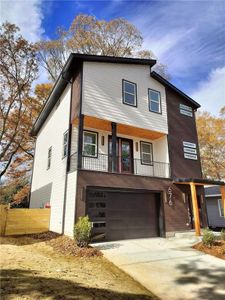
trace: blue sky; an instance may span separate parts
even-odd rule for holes
[[[125,1],[121,0],[107,1],[77,1],[69,0],[65,1],[23,0],[3,0],[1,3],[2,9],[1,17],[2,21],[7,20],[16,23],[20,28],[25,37],[31,41],[36,41],[42,38],[48,39],[54,37],[57,26],[63,26],[67,29],[75,16],[80,13],[93,14],[96,18],[109,20],[113,18],[124,17],[134,24],[141,32],[144,38],[144,43],[143,47],[152,50],[160,61],[168,66],[168,70],[171,76],[172,83],[192,97],[202,105],[202,109],[210,111],[214,114],[218,114],[219,110],[225,103],[225,0],[203,1],[150,1]],[[46,81],[45,74],[41,74],[40,81]]]

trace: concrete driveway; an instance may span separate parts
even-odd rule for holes
[[[160,298],[164,300],[184,300],[188,299],[203,300],[225,300],[225,261],[221,259],[208,255],[193,249],[190,246],[197,242],[195,237],[181,237],[170,238],[166,239],[162,238],[139,239],[93,244],[95,247],[101,250],[106,258],[123,270]]]

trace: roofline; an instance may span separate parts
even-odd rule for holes
[[[164,78],[156,72],[152,70],[151,75],[154,79],[158,81],[165,86],[171,89],[177,93],[188,101],[192,103],[192,105],[194,105],[196,109],[201,107],[201,105],[187,95],[183,92],[177,88],[171,83]]]
[[[151,67],[156,64],[156,60],[152,59],[145,59],[125,57],[104,56],[84,54],[75,53],[71,53],[54,85],[51,92],[40,113],[37,119],[34,124],[30,134],[33,136],[36,136],[56,103],[59,97],[62,93],[68,83],[72,83],[70,81],[73,75],[75,70],[74,66],[78,65],[84,61],[103,62],[111,63],[130,64],[148,65]]]

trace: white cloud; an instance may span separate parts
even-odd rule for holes
[[[220,111],[221,107],[225,105],[225,66],[223,67],[212,70],[209,76],[206,80],[199,83],[197,90],[192,93],[191,97],[202,105],[201,109],[204,110],[208,111],[215,115],[218,115],[219,111]]]
[[[43,14],[41,8],[41,0],[1,0],[1,6],[0,23],[8,21],[17,25],[21,29],[21,33],[25,38],[31,42],[35,42],[39,40],[44,32],[44,30],[42,27]]]

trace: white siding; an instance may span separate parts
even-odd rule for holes
[[[64,234],[69,236],[73,237],[73,232],[75,217],[75,213],[76,197],[77,177],[77,171],[76,171],[68,174],[67,185],[66,207],[65,214],[65,223]]]
[[[60,105],[56,108],[54,108],[42,128],[38,134],[36,144],[35,159],[34,163],[33,176],[31,191],[31,207],[37,207],[36,202],[37,196],[34,197],[36,191],[43,188],[47,185],[51,184],[51,188],[50,199],[40,199],[40,202],[45,202],[50,201],[51,207],[50,230],[61,233],[62,231],[62,221],[65,186],[66,162],[66,158],[62,159],[63,134],[68,130],[69,120],[70,98],[70,86],[68,85],[61,97]],[[52,146],[52,153],[51,168],[47,170],[47,161],[48,149]]]
[[[83,81],[83,89],[82,110],[83,114],[96,117],[123,124],[125,124],[157,131],[165,133],[168,133],[165,92],[165,88],[161,84],[150,77],[150,67],[141,65],[118,64],[108,63],[84,62]],[[128,80],[137,84],[137,107],[133,107],[122,103],[122,79]],[[148,98],[148,89],[150,88],[161,92],[162,114],[159,114],[149,111]]]
[[[148,176],[165,177],[169,177],[169,164],[168,149],[167,136],[162,137],[156,140],[152,140],[142,139],[135,137],[128,136],[119,134],[118,137],[125,138],[133,140],[133,150],[134,166],[134,170],[135,174],[139,175]],[[84,131],[85,130],[89,130],[98,132],[98,158],[84,157],[83,160],[83,166],[85,169],[101,171],[108,171],[108,137],[112,133],[105,131],[100,130],[96,131],[95,129],[85,127]],[[157,163],[154,163],[154,171],[152,166],[146,165],[141,164],[141,156],[140,141],[150,142],[153,146],[153,160]],[[104,145],[101,145],[101,137],[104,136]],[[136,143],[138,143],[138,151],[136,151]]]

